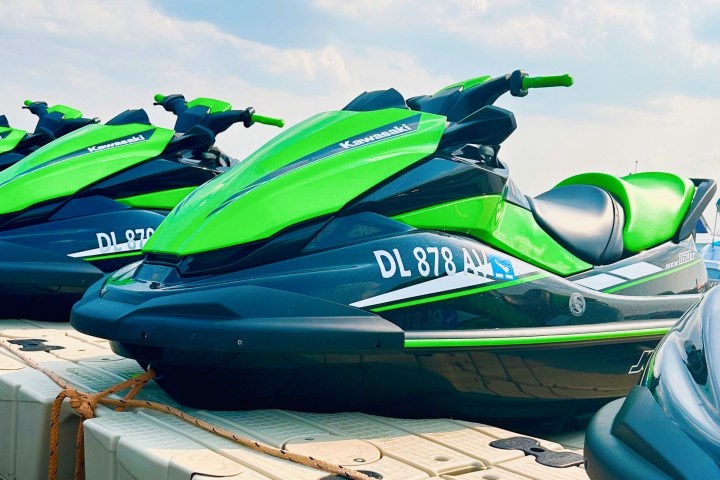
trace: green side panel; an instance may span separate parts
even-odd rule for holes
[[[618,340],[643,337],[662,337],[669,331],[671,327],[660,327],[656,328],[640,329],[594,333],[585,333],[561,335],[553,335],[522,337],[490,338],[444,339],[405,339],[405,348],[443,348],[466,347],[503,347],[529,345],[544,345],[548,344],[592,342]]]
[[[81,118],[82,114],[79,110],[63,105],[59,104],[48,108],[48,113],[58,112],[63,114],[65,119],[74,119]]]
[[[443,91],[460,87],[464,90],[475,86],[485,82],[493,77],[488,75],[486,76],[482,76],[469,79],[449,85],[443,88],[434,94],[441,93]]]
[[[26,131],[21,130],[17,129],[4,127],[0,127],[0,134],[5,134],[7,135],[0,139],[0,154],[8,152],[14,149],[23,138],[26,134]]]
[[[676,232],[689,209],[695,190],[693,183],[688,179],[664,172],[643,172],[619,178],[605,173],[587,173],[574,176],[560,182],[557,186],[586,184],[596,186],[607,191],[623,206],[625,214],[625,224],[623,230],[623,240],[625,249],[636,253],[669,240]]]
[[[197,106],[204,106],[209,108],[209,114],[227,111],[231,109],[232,107],[230,103],[220,100],[200,97],[193,100],[187,103],[187,107],[190,108]]]
[[[446,124],[446,117],[401,109],[386,109],[372,112],[341,111],[319,114],[283,132],[228,172],[203,185],[174,209],[145,245],[145,252],[160,252],[184,255],[242,244],[267,238],[292,225],[338,211],[351,200],[382,181],[435,151]]]
[[[468,234],[500,250],[526,262],[562,276],[567,276],[591,269],[591,265],[582,261],[563,248],[537,225],[530,211],[503,201],[497,194],[463,199],[414,211],[396,216],[395,219],[417,228],[447,231]]]
[[[101,255],[96,256],[92,257],[84,257],[83,260],[91,262],[111,259],[129,257],[142,255],[142,251],[133,251],[131,252],[125,252],[113,254]]]
[[[92,124],[70,133],[46,145],[0,173],[0,214],[17,212],[38,203],[71,195],[81,189],[113,174],[154,157],[161,153],[173,136],[174,131],[143,124],[113,125]]]
[[[170,210],[176,206],[180,201],[197,188],[193,186],[143,194],[119,199],[117,201],[128,206],[135,208],[150,208],[155,209]]]

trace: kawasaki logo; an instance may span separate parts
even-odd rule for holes
[[[89,153],[108,149],[131,144],[142,142],[147,140],[143,134],[139,134],[125,139],[101,145],[94,146],[86,148]]]
[[[416,129],[404,123],[392,127],[386,130],[363,137],[358,138],[341,142],[338,145],[344,149],[348,149],[377,141],[415,130]]]

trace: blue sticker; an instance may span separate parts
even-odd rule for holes
[[[496,256],[492,254],[488,254],[488,260],[492,267],[493,276],[498,279],[511,280],[515,280],[515,275],[513,267],[510,258]]]

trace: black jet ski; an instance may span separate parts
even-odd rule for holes
[[[31,133],[10,126],[7,119],[4,115],[0,115],[0,172],[43,146],[64,135],[87,125],[100,122],[97,118],[84,118],[79,110],[60,104],[49,107],[46,102],[26,100],[23,107],[39,118],[33,133]]]
[[[158,96],[157,103],[178,116],[174,130],[152,126],[144,110],[128,110],[104,124],[93,124],[65,135],[31,154],[0,173],[0,317],[32,317],[67,320],[71,306],[91,284],[104,275],[140,258],[142,247],[170,210],[196,187],[227,170],[236,162],[214,146],[215,136],[238,121],[248,126],[259,120],[252,110],[232,110],[229,103],[204,97],[187,103],[182,95]]]
[[[601,409],[592,419],[586,434],[585,451],[588,473],[592,479],[703,479],[720,478],[720,363],[719,332],[720,306],[720,288],[713,288],[695,308],[691,309],[663,340],[652,355],[647,358],[647,366],[640,385],[633,388],[627,398],[614,401]]]
[[[551,190],[531,199],[522,194],[498,155],[501,143],[517,128],[513,114],[492,104],[506,92],[521,98],[533,87],[570,86],[571,76],[533,78],[517,71],[497,78],[481,77],[447,87],[432,95],[405,99],[395,90],[364,93],[340,111],[318,114],[276,137],[228,173],[197,189],[173,210],[144,247],[145,258],[96,283],[73,309],[71,323],[80,331],[110,340],[114,351],[156,369],[160,385],[181,402],[203,408],[282,408],[331,411],[357,409],[393,415],[450,415],[468,417],[531,417],[588,411],[627,393],[641,373],[638,364],[703,292],[708,277],[691,239],[696,222],[717,187],[712,180],[690,180],[668,173],[641,173],[621,178],[598,172],[567,178]]]
[[[695,242],[700,255],[703,259],[708,272],[709,286],[717,286],[720,282],[720,238],[716,234],[718,222],[718,216],[720,216],[720,199],[716,204],[716,213],[712,228],[702,217],[696,228]]]

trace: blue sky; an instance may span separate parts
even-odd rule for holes
[[[145,107],[156,124],[170,126],[173,118],[151,103],[155,92],[222,98],[237,107],[255,106],[258,112],[286,118],[290,125],[321,111],[340,108],[361,91],[395,87],[408,97],[432,92],[449,83],[485,74],[500,75],[521,67],[533,75],[571,73],[577,81],[572,88],[535,91],[525,98],[502,98],[498,104],[515,112],[519,128],[505,144],[502,155],[523,191],[536,195],[570,174],[593,170],[626,175],[638,161],[639,170],[669,170],[686,176],[715,177],[720,171],[720,95],[716,87],[720,73],[720,0],[677,1],[579,1],[551,2],[508,0],[278,0],[250,1],[132,0],[124,2],[73,0],[0,0],[0,38],[5,46],[0,112],[22,128],[32,126],[30,115],[18,108],[25,97],[69,104],[105,120],[127,108]],[[259,125],[248,130],[236,126],[218,138],[218,145],[233,156],[243,157],[278,132]]]

